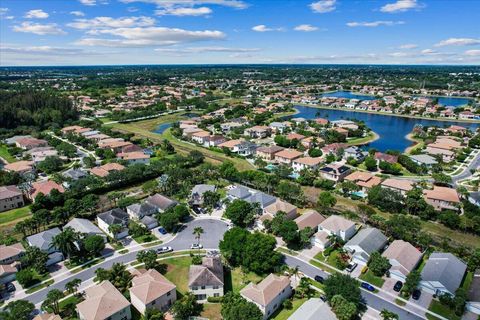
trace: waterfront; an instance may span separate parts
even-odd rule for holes
[[[476,123],[461,123],[450,121],[442,121],[401,117],[386,115],[335,109],[326,109],[303,106],[295,106],[298,112],[294,117],[302,117],[308,119],[321,118],[325,118],[329,120],[352,119],[363,121],[367,126],[379,136],[380,138],[366,145],[367,148],[374,148],[381,151],[392,150],[396,150],[403,151],[413,144],[406,137],[412,130],[416,124],[420,124],[424,126],[430,126],[447,127],[451,125],[459,125],[473,129],[479,128],[480,124]]]

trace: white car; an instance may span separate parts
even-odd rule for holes
[[[164,247],[161,247],[157,249],[157,254],[160,254],[170,252],[174,250],[170,247],[168,246]]]
[[[191,249],[202,249],[203,247],[203,245],[201,244],[197,244],[195,243],[191,245]]]

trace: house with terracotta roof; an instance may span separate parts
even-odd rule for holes
[[[146,309],[150,309],[153,308],[162,311],[166,311],[176,300],[176,286],[161,274],[154,269],[147,270],[143,269],[138,270],[134,270],[135,277],[132,280],[132,285],[129,290],[131,303],[142,315],[145,314]]]
[[[292,163],[292,167],[295,172],[299,172],[306,169],[309,170],[316,170],[322,162],[322,161],[321,157],[301,157],[303,158],[298,158],[293,160]]]
[[[34,203],[37,196],[37,195],[41,193],[46,196],[50,194],[52,190],[56,190],[63,194],[66,190],[62,186],[51,180],[46,180],[48,181],[42,181],[34,182],[28,194],[28,196]]]
[[[111,173],[109,172],[117,171],[121,171],[125,169],[126,168],[122,165],[117,163],[108,163],[103,165],[90,169],[90,173],[102,178],[107,176]]]
[[[226,141],[218,145],[219,148],[226,148],[230,150],[231,152],[246,156],[253,154],[254,154],[256,147],[256,145],[248,141],[246,141],[242,139],[234,139],[236,140],[232,140]]]
[[[345,177],[345,181],[350,181],[356,184],[363,192],[367,192],[372,188],[380,184],[382,180],[379,177],[375,176],[368,172],[360,171],[356,171]]]
[[[295,140],[300,141],[305,138],[305,136],[294,132],[293,132],[289,134],[285,137],[289,140]]]
[[[337,155],[340,151],[345,150],[348,146],[347,144],[341,143],[331,143],[333,144],[329,144],[321,148],[322,152],[326,155],[331,154]]]
[[[137,163],[145,164],[149,164],[150,159],[150,155],[143,153],[145,152],[131,152],[127,153],[118,153],[117,156],[118,159],[125,161],[129,164],[139,164]]]
[[[424,198],[426,202],[434,207],[436,211],[447,210],[459,210],[460,199],[458,194],[456,190],[452,188],[442,187],[438,186],[434,186],[432,190],[424,190]]]
[[[33,173],[34,173],[34,162],[32,161],[21,160],[21,161],[14,162],[7,164],[3,167],[4,170],[10,172],[15,172],[22,175],[27,175]]]
[[[391,164],[397,163],[398,161],[398,156],[384,153],[380,152],[375,152],[374,157],[375,160],[377,160],[377,164],[381,162],[387,162]]]
[[[387,178],[380,184],[382,188],[384,188],[392,190],[398,192],[404,196],[405,196],[408,191],[412,190],[414,186],[414,182],[413,181],[401,179]]]
[[[130,142],[126,141],[116,141],[106,142],[103,140],[101,140],[98,145],[99,148],[104,149],[111,149],[115,154],[118,153],[122,152],[122,148],[126,147],[127,146],[134,145]]]
[[[318,227],[319,224],[323,222],[326,218],[318,212],[317,211],[312,209],[309,209],[305,211],[294,220],[297,225],[299,230],[302,230],[308,227],[310,227],[312,230],[317,231]]]
[[[240,295],[248,301],[254,303],[260,310],[264,316],[264,320],[268,319],[282,304],[284,300],[288,299],[292,293],[292,289],[290,283],[290,279],[286,276],[278,276],[274,274],[270,274],[258,284],[250,283],[240,291]]]
[[[287,202],[283,201],[279,199],[276,199],[276,201],[268,206],[264,208],[263,213],[265,215],[269,215],[272,219],[278,212],[282,212],[286,213],[286,218],[291,220],[295,219],[298,215],[298,208],[295,206]]]
[[[260,147],[256,149],[255,154],[257,157],[266,161],[271,161],[275,159],[275,154],[283,150],[284,150],[284,148],[279,146],[267,146],[265,147]]]
[[[290,165],[292,164],[293,160],[300,158],[303,154],[304,153],[291,149],[283,149],[285,150],[280,151],[275,154],[275,161],[281,164],[285,164]]]
[[[423,255],[420,251],[408,242],[401,240],[394,240],[390,245],[382,254],[382,256],[388,259],[391,266],[390,271],[390,276],[400,281],[405,282],[408,274],[415,269],[415,268],[421,260]]]
[[[12,245],[0,245],[0,284],[4,284],[13,281],[20,265],[20,258],[25,254],[25,249],[21,243],[16,243]]]
[[[66,134],[76,132],[78,130],[83,129],[83,127],[76,125],[72,126],[68,126],[61,129],[62,134]]]
[[[224,295],[224,272],[220,257],[216,256],[214,257],[202,257],[202,265],[191,265],[189,271],[188,287],[190,292],[194,295],[199,302],[206,302],[208,297],[220,297]]]
[[[46,147],[48,146],[48,142],[46,140],[33,138],[34,137],[26,137],[18,139],[15,142],[16,146],[25,150],[29,150],[35,148],[42,147]]]
[[[23,193],[14,185],[8,186],[0,186],[0,212],[1,212],[17,208],[23,207],[24,205]]]
[[[76,308],[78,316],[80,320],[131,320],[132,316],[130,307],[130,303],[122,294],[119,290],[115,288],[111,282],[106,280],[94,286],[85,289],[85,300],[77,304]]]
[[[316,124],[320,125],[324,126],[328,124],[330,122],[326,119],[322,118],[316,118],[314,119],[315,123],[318,123]]]
[[[323,146],[325,142],[322,138],[318,137],[311,136],[303,139],[300,141],[303,147],[307,148],[305,149],[310,149],[315,147],[318,146]]]

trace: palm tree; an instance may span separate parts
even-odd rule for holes
[[[64,296],[63,292],[57,289],[52,289],[47,293],[46,298],[42,304],[42,309],[46,309],[50,308],[53,312],[53,313],[58,314],[60,313],[60,309],[59,302]]]
[[[70,294],[76,294],[79,286],[80,286],[81,282],[82,282],[81,279],[76,278],[70,281],[65,284],[65,290]]]
[[[386,309],[383,309],[380,313],[381,316],[383,320],[398,320],[399,318],[400,317],[396,314]]]
[[[68,227],[52,238],[51,248],[52,246],[62,252],[65,257],[69,257],[73,254],[78,251],[77,242],[79,239],[78,235],[72,228]]]
[[[292,277],[293,275],[296,282],[297,280],[297,278],[300,273],[299,267],[298,265],[292,268],[289,268],[289,272]]]
[[[118,263],[115,263],[109,271],[109,279],[112,283],[118,290],[122,292],[126,292],[131,285],[131,282],[133,277],[131,273],[126,269],[126,265]]]
[[[194,236],[195,234],[195,239],[197,239],[197,243],[199,246],[200,242],[200,238],[203,233],[204,233],[204,229],[201,227],[195,227],[193,231]]]

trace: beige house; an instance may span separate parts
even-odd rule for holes
[[[219,297],[224,295],[224,277],[223,266],[219,257],[203,257],[201,265],[191,265],[189,271],[189,280],[188,285],[189,289],[199,302],[206,302],[208,297]]]
[[[256,156],[266,161],[271,161],[275,159],[275,154],[283,150],[284,150],[284,148],[279,146],[270,146],[266,147],[260,147],[256,149]]]
[[[143,269],[144,270],[135,270],[136,275],[132,280],[132,286],[129,290],[131,303],[141,314],[145,313],[146,309],[153,308],[163,311],[167,310],[176,300],[176,286],[154,269],[147,270]]]
[[[391,277],[401,281],[405,282],[407,275],[417,266],[420,261],[422,257],[422,253],[412,245],[408,242],[401,240],[394,240],[390,245],[383,253],[382,256],[388,259],[391,265],[390,272]]]
[[[130,306],[130,302],[108,281],[103,281],[100,283],[85,290],[85,300],[78,304],[76,308],[80,320],[131,320],[132,318]]]
[[[20,264],[20,260],[26,251],[21,243],[16,243],[8,246],[4,245],[0,245],[0,284],[2,284],[13,281],[16,277],[16,273]]]
[[[299,172],[305,169],[314,170],[316,170],[322,162],[322,159],[319,157],[301,157],[303,158],[299,158],[292,161],[292,167],[295,172]]]
[[[1,212],[21,207],[24,207],[24,203],[23,194],[16,186],[12,185],[10,186],[0,186],[0,212]]]
[[[42,313],[44,314],[40,314],[34,317],[33,320],[62,320],[62,318],[58,315],[50,313]]]
[[[408,180],[398,179],[389,178],[385,180],[380,184],[382,188],[384,188],[399,192],[400,193],[405,197],[407,192],[413,189],[413,182]]]
[[[356,184],[361,190],[362,191],[367,192],[372,188],[380,184],[381,182],[381,178],[375,176],[368,172],[359,171],[355,171],[347,176],[345,178],[346,181],[350,181]]]
[[[458,210],[458,206],[460,203],[460,199],[456,190],[452,188],[434,186],[433,190],[425,190],[424,195],[425,201],[434,207],[436,211],[447,210]]]
[[[264,316],[263,318],[266,319],[270,317],[282,304],[284,300],[290,297],[292,293],[292,289],[290,285],[290,279],[285,276],[279,276],[271,274],[257,284],[250,283],[240,291],[241,296],[250,302],[254,303],[260,310]]]
[[[302,230],[308,227],[312,228],[313,230],[317,230],[319,224],[323,222],[325,219],[325,217],[315,210],[311,209],[309,209],[302,214],[293,221],[295,221],[297,225],[299,230]]]
[[[260,229],[264,229],[264,222],[267,220],[272,220],[276,216],[278,212],[286,212],[286,218],[291,220],[295,219],[298,215],[297,211],[299,211],[297,207],[291,204],[278,199],[275,202],[264,208],[263,215],[259,217],[256,222],[256,226]]]
[[[275,161],[276,161],[281,164],[285,164],[289,165],[293,162],[292,161],[303,156],[303,153],[295,150],[289,149],[285,149],[275,154]]]

